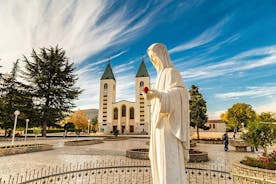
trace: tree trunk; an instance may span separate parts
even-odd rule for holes
[[[46,137],[46,133],[47,123],[45,120],[42,125],[42,137]]]
[[[197,140],[201,139],[200,138],[199,134],[199,130],[198,126],[196,126],[197,132]]]
[[[264,152],[266,158],[268,155],[267,146],[264,146]]]

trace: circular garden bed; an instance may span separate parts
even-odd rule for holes
[[[117,141],[124,140],[128,140],[128,138],[126,137],[117,137],[113,136],[111,137],[107,137],[103,140],[106,141]]]
[[[77,146],[90,145],[102,143],[105,141],[102,140],[73,140],[75,141],[70,141],[64,142],[64,145],[67,146]]]
[[[0,156],[5,156],[9,155],[20,154],[34,152],[43,151],[52,150],[53,148],[53,146],[48,144],[23,144],[21,145],[9,145],[0,147]]]
[[[126,151],[126,157],[133,158],[133,159],[137,159],[148,160],[149,158],[149,149],[147,148],[142,148],[140,149],[131,149]],[[190,159],[189,162],[204,162],[209,161],[208,157],[208,153],[206,152],[196,150],[192,149],[189,151],[189,155]]]
[[[149,158],[149,149],[147,148],[144,148],[140,149],[131,149],[126,151],[126,157],[132,158],[135,159],[148,160]]]

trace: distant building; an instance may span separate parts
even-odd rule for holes
[[[226,130],[226,125],[224,121],[222,120],[208,120],[208,123],[207,121],[206,126],[210,128],[208,131],[213,132],[225,132]]]
[[[118,130],[121,134],[136,133],[144,133],[149,131],[149,123],[150,119],[149,112],[149,107],[147,101],[143,98],[142,93],[143,88],[147,86],[148,88],[150,85],[150,78],[145,64],[143,60],[142,60],[135,78],[135,96],[135,102],[131,102],[126,100],[116,102],[116,80],[113,73],[110,63],[108,63],[100,81],[100,93],[98,119],[100,132],[110,133],[112,131]]]
[[[98,109],[83,109],[85,110],[80,110],[87,116],[88,120],[91,120],[98,117]]]
[[[208,121],[205,125],[206,127],[210,127],[209,128],[208,130],[199,129],[199,131],[212,132],[225,132],[226,130],[226,125],[224,121],[222,120],[208,120]],[[191,127],[191,131],[194,131],[192,132],[196,131],[196,128]]]

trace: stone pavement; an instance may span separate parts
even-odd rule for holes
[[[17,173],[22,173],[27,170],[31,170],[66,165],[72,164],[73,165],[78,163],[80,164],[86,162],[95,162],[104,160],[108,160],[112,161],[117,160],[129,160],[125,157],[125,153],[127,149],[138,148],[147,148],[146,141],[147,143],[148,139],[138,139],[132,138],[128,140],[116,141],[107,141],[103,143],[99,144],[83,146],[64,146],[64,141],[80,139],[88,139],[86,138],[65,138],[67,139],[59,138],[55,139],[51,138],[51,139],[42,140],[38,140],[38,143],[45,143],[54,145],[54,150],[24,154],[0,157],[0,178],[6,178],[10,175],[14,175]],[[249,155],[258,155],[255,153],[248,152],[246,153],[241,153],[235,152],[233,147],[230,146],[230,151],[226,153],[223,149],[223,145],[214,144],[198,144],[195,148],[203,151],[207,151],[209,155],[211,162],[224,162],[226,161],[231,164],[233,162],[241,160],[244,156]],[[5,145],[10,144],[10,142],[0,142],[1,145]],[[24,141],[19,141],[15,144],[24,143]],[[32,143],[35,141],[28,141],[28,143]]]

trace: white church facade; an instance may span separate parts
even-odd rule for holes
[[[116,102],[116,80],[113,73],[110,62],[106,67],[100,81],[100,86],[99,109],[98,116],[99,130],[100,132],[109,133],[118,130],[120,134],[133,134],[148,133],[150,124],[150,116],[149,112],[150,108],[148,102],[143,98],[142,91],[145,86],[150,87],[150,78],[145,64],[143,59],[136,74],[135,81],[135,98],[135,102],[131,102],[126,100]]]

